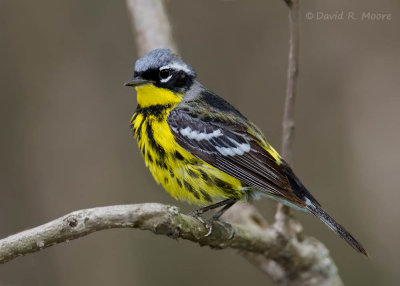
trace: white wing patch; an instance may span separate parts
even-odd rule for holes
[[[227,156],[243,155],[245,153],[250,151],[250,145],[247,143],[239,143],[235,141],[230,138],[227,138],[237,147],[216,147],[216,148],[222,155]]]
[[[220,129],[215,130],[211,133],[199,132],[195,130],[193,130],[189,127],[187,127],[183,129],[180,129],[180,133],[184,136],[190,139],[194,139],[197,141],[205,140],[209,140],[215,137],[218,137],[223,135]]]
[[[208,133],[204,129],[204,133],[193,129],[187,125],[187,127],[178,129],[173,127],[172,128],[175,132],[180,134],[188,139],[197,141],[198,142],[206,140],[207,141],[206,145],[209,145],[210,150],[203,149],[203,152],[209,153],[212,152],[217,152],[224,156],[229,156],[242,155],[250,151],[250,144],[247,142],[237,142],[235,139],[225,135],[220,128]]]
[[[188,139],[192,139],[198,142],[204,140],[208,140],[219,153],[224,156],[229,156],[242,155],[245,153],[250,151],[250,144],[246,142],[240,143],[231,138],[227,137],[223,139],[228,140],[233,144],[225,144],[225,146],[231,145],[231,147],[218,146],[216,142],[212,140],[211,139],[223,136],[221,129],[217,129],[210,133],[204,132],[200,132],[196,130],[193,130],[189,126],[180,129],[179,132]]]

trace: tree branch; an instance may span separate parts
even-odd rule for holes
[[[275,224],[269,225],[254,206],[247,204],[241,203],[234,206],[236,208],[228,210],[224,218],[253,229],[272,229],[279,234],[278,239],[286,245],[277,257],[272,258],[269,254],[261,254],[256,252],[240,251],[240,254],[261,271],[274,281],[276,285],[293,286],[343,286],[336,266],[333,260],[329,255],[329,250],[320,242],[316,238],[305,236],[302,232],[302,225],[295,219],[291,213],[287,213],[277,212]]]
[[[162,0],[127,0],[127,8],[131,17],[132,29],[134,31],[139,57],[154,49],[159,48],[169,48],[173,51],[177,52],[177,49],[174,43],[170,25]]]
[[[263,231],[234,225],[235,235],[232,239],[228,239],[232,230],[221,224],[213,224],[211,235],[205,236],[209,230],[208,225],[196,218],[180,213],[177,207],[154,203],[144,203],[146,204],[122,205],[101,207],[81,210],[76,211],[42,225],[10,236],[0,241],[0,263],[4,263],[17,257],[49,247],[53,245],[82,237],[94,232],[114,228],[137,228],[143,230],[149,230],[156,234],[166,235],[173,238],[181,238],[214,248],[233,248],[262,253],[266,252],[275,258],[284,246],[280,241],[278,232],[268,229]]]
[[[238,205],[242,212],[235,212],[242,222],[247,221],[247,225],[232,225],[235,234],[232,239],[228,239],[231,233],[231,229],[221,224],[213,223],[211,236],[204,236],[209,230],[208,224],[196,218],[180,213],[177,207],[154,203],[110,206],[79,210],[71,213],[42,225],[10,236],[0,240],[0,263],[5,263],[20,256],[39,251],[45,248],[85,236],[97,231],[115,228],[136,228],[167,236],[176,239],[180,238],[194,242],[200,245],[218,249],[230,248],[239,250],[245,258],[270,276],[276,282],[282,285],[341,285],[336,266],[330,258],[329,253],[323,245],[313,238],[286,238],[275,225],[269,226],[262,223],[262,219],[252,212],[253,207],[243,203]]]
[[[231,248],[245,251],[243,255],[247,257],[251,253],[258,253],[256,257],[250,256],[253,263],[258,264],[256,259],[264,257],[270,260],[269,268],[278,269],[278,263],[288,269],[303,276],[307,273],[311,273],[314,280],[318,278],[314,274],[314,268],[318,267],[321,272],[321,276],[334,276],[338,273],[336,267],[331,262],[327,252],[315,247],[307,247],[307,245],[319,245],[313,238],[306,238],[303,242],[295,240],[288,241],[274,226],[255,226],[232,225],[235,232],[233,239],[228,239],[232,230],[222,224],[212,223],[213,230],[210,236],[205,236],[209,229],[208,225],[196,218],[180,213],[177,207],[154,203],[144,203],[146,204],[123,205],[100,207],[76,211],[42,225],[10,236],[0,240],[0,263],[4,263],[20,256],[39,251],[50,246],[82,237],[94,232],[114,228],[137,228],[143,230],[148,230],[154,233],[168,236],[174,239],[180,238],[218,249]],[[283,272],[275,272],[276,275]]]

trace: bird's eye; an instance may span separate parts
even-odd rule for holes
[[[159,76],[161,80],[164,80],[171,76],[171,69],[161,69],[159,72]]]

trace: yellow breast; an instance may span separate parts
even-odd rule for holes
[[[185,150],[176,142],[167,122],[168,113],[181,101],[182,96],[173,93],[167,90],[148,85],[150,86],[137,87],[138,108],[131,120],[131,126],[146,164],[149,168],[156,182],[160,184],[176,199],[181,199],[198,204],[211,204],[214,200],[228,198],[235,198],[240,199],[242,195],[242,185],[240,181],[220,171],[203,161],[197,158]],[[157,102],[157,104],[150,104],[150,102]]]

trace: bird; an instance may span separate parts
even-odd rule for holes
[[[320,204],[297,177],[290,166],[268,142],[261,130],[224,99],[208,89],[199,82],[195,70],[179,56],[168,49],[154,49],[135,61],[133,78],[124,85],[136,88],[137,100],[137,107],[131,119],[131,129],[146,164],[154,178],[173,198],[202,206],[192,214],[199,216],[210,210],[220,208],[211,218],[217,222],[226,210],[240,200],[251,200],[263,197],[271,198],[292,208],[310,213],[319,219],[357,251],[368,256],[366,249],[341,225],[322,209]]]

